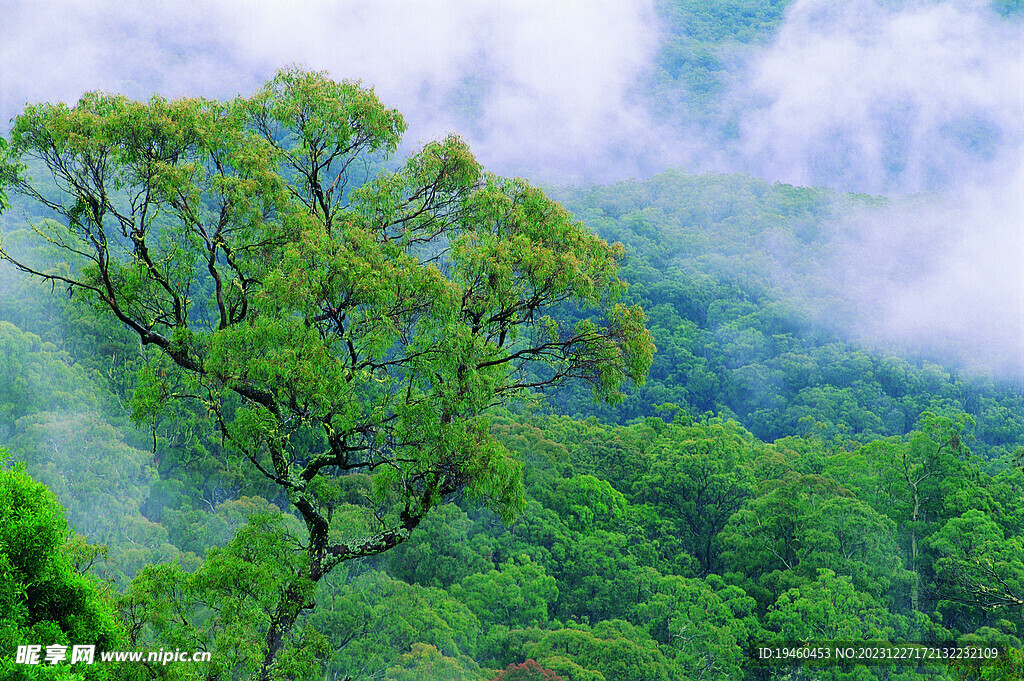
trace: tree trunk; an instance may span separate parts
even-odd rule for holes
[[[264,658],[258,673],[255,678],[259,681],[269,681],[278,655],[281,651],[285,642],[285,637],[292,628],[303,610],[314,607],[315,603],[307,595],[312,588],[303,588],[302,581],[311,580],[314,586],[319,580],[320,575],[300,575],[291,582],[283,594],[273,617],[265,639],[266,647]]]
[[[913,611],[920,611],[920,577],[918,569],[918,553],[917,530],[917,523],[920,506],[920,499],[916,484],[912,484],[911,487],[913,494],[914,504],[912,514],[912,526],[910,531],[911,543],[910,568],[913,575],[913,581],[911,585],[911,603]]]

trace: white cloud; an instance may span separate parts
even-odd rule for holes
[[[84,90],[115,90],[143,99],[154,92],[229,97],[250,92],[282,65],[298,63],[372,85],[386,104],[398,107],[411,122],[410,140],[418,144],[453,130],[465,134],[484,162],[500,170],[561,178],[603,176],[631,150],[639,155],[651,127],[644,109],[633,101],[635,83],[652,58],[658,43],[650,0],[582,2],[578,0],[433,2],[406,0],[367,3],[354,0],[169,2],[158,3],[48,1],[11,3],[0,32],[0,111],[8,119],[27,101],[76,100]]]
[[[798,0],[791,8],[772,46],[751,65],[744,101],[752,107],[743,113],[740,158],[756,174],[797,184],[825,184],[869,192],[907,192],[943,189],[973,182],[987,183],[1012,171],[1024,145],[1024,36],[1019,23],[998,20],[985,3],[960,1],[885,3],[874,0]]]
[[[831,280],[854,314],[840,321],[866,342],[937,353],[964,364],[1024,377],[1024,25],[996,17],[987,2],[959,0],[795,0],[770,46],[750,61],[732,96],[739,104],[740,136],[727,155],[731,166],[771,180],[880,194],[941,193],[897,202],[888,210],[850,213],[837,218],[835,251],[822,266],[823,279]]]
[[[1024,289],[1021,240],[1024,233],[1024,35],[1021,23],[997,20],[983,0],[795,0],[770,46],[753,51],[722,104],[739,122],[738,136],[726,144],[715,131],[684,129],[651,118],[637,89],[657,53],[660,40],[652,0],[464,0],[440,3],[423,0],[287,0],[138,3],[83,0],[6,0],[0,30],[0,113],[6,120],[28,101],[75,100],[86,90],[105,89],[144,99],[154,92],[228,97],[251,92],[283,65],[298,63],[373,85],[384,102],[401,110],[412,124],[407,139],[415,145],[454,130],[463,134],[489,169],[554,182],[606,180],[646,175],[671,165],[747,172],[772,180],[881,193],[942,189],[951,195],[947,210],[900,208],[873,221],[857,216],[841,226],[855,233],[827,264],[860,314],[852,323],[868,339],[922,344],[944,338],[947,345],[1024,366]]]

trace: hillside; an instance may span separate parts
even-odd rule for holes
[[[757,172],[783,124],[763,128],[772,143],[751,153],[751,116],[771,110],[768,96],[750,84],[760,54],[784,52],[803,27],[811,44],[863,8],[866,17],[851,39],[907,20],[931,36],[935,19],[973,15],[998,49],[1022,18],[1021,2],[834,4],[792,0],[659,0],[649,7],[659,44],[632,89],[653,139],[665,134],[665,159],[684,142],[709,161],[618,182],[545,187],[490,174],[456,134],[404,155],[405,120],[367,85],[299,67],[283,68],[256,93],[235,99],[134,99],[94,92],[77,106],[30,106],[5,135],[0,161],[0,249],[30,275],[0,259],[0,499],[0,677],[15,679],[598,681],[1024,679],[1024,375],[1020,367],[1019,218],[1011,212],[1015,177],[1004,163],[1021,141],[1002,117],[1005,94],[970,101],[961,115],[926,116],[916,92],[855,111],[827,134],[808,129],[807,187],[710,167]],[[981,658],[889,664],[758,664],[762,649],[794,646],[816,651],[864,645],[881,650],[977,646]],[[30,666],[24,645],[112,648],[210,653],[205,662]],[[486,138],[493,95],[516,79],[485,62],[445,106],[479,118],[469,130]],[[1009,58],[978,49],[979,73]],[[602,164],[622,151],[594,148]],[[855,130],[861,113],[878,126]]]

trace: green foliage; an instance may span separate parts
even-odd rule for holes
[[[690,125],[703,123],[705,135],[728,139],[733,122],[728,119],[723,94],[740,74],[736,66],[750,45],[763,45],[769,42],[782,19],[789,0],[725,0],[713,3],[702,0],[661,0],[657,4],[660,20],[665,27],[667,34],[660,47],[655,69],[645,89],[652,107],[671,120],[681,120]]]
[[[756,602],[738,587],[726,585],[719,577],[711,576],[706,580],[688,579],[677,576],[667,576],[657,580],[648,599],[637,607],[636,621],[645,623],[654,638],[674,651],[676,664],[691,678],[701,678],[709,675],[730,678],[740,678],[745,656],[744,650],[751,641],[759,639],[760,626],[754,615]]]
[[[157,346],[196,383],[189,392],[204,394],[231,443],[294,495],[299,508],[319,507],[284,470],[298,455],[291,450],[308,430],[331,454],[296,471],[297,479],[309,481],[324,468],[360,451],[367,461],[349,466],[383,467],[377,489],[407,496],[405,512],[421,516],[444,490],[462,489],[506,512],[517,507],[516,471],[501,451],[487,445],[486,427],[475,419],[495,399],[509,399],[527,388],[572,376],[588,379],[598,394],[614,401],[622,378],[641,382],[653,352],[640,310],[611,304],[620,284],[615,273],[622,252],[578,228],[559,207],[527,184],[484,175],[460,139],[429,144],[399,171],[361,180],[346,171],[361,155],[395,150],[404,122],[359,86],[292,69],[283,71],[254,97],[226,105],[200,100],[130,102],[123,97],[89,94],[73,109],[60,104],[29,107],[15,122],[7,168],[13,188],[63,216],[67,224],[48,222],[37,227],[41,237],[84,258],[80,272],[51,274],[12,258],[26,272],[89,294],[149,345]],[[22,173],[21,157],[42,161],[76,201],[72,208],[49,199]],[[548,309],[569,299],[607,307],[603,324],[586,319],[566,328],[547,314]],[[440,443],[407,461],[369,456],[355,440],[372,437],[371,453],[407,441]],[[550,374],[535,381],[520,374],[531,360],[544,363]],[[90,172],[94,163],[110,164],[111,177]],[[137,403],[137,414],[156,414],[157,404]],[[202,212],[203,201],[219,207],[217,215]],[[191,282],[200,282],[207,296],[194,296]],[[448,460],[458,462],[459,474],[445,473]]]
[[[0,214],[10,207],[8,197],[4,189],[5,184],[4,180],[7,179],[0,175]],[[6,139],[0,137],[0,160],[6,160],[5,158],[8,148],[8,144]]]
[[[588,679],[618,679],[624,681],[675,681],[683,678],[665,654],[644,631],[622,620],[612,620],[599,623],[592,629],[585,627],[547,631],[537,643],[527,648],[527,655],[569,680]]]
[[[629,393],[617,409],[587,403],[580,392],[564,391],[551,402],[558,411],[582,418],[591,415],[622,425],[638,417],[659,416],[656,405],[673,402],[692,416],[712,412],[735,418],[765,442],[804,434],[864,441],[911,432],[923,412],[940,414],[967,413],[977,421],[971,448],[981,457],[996,459],[1024,444],[1024,399],[1019,388],[938,366],[930,356],[910,348],[901,356],[867,350],[841,338],[846,334],[835,320],[848,314],[848,297],[823,264],[842,241],[837,215],[870,214],[888,202],[859,196],[840,196],[825,190],[766,183],[746,176],[687,176],[671,171],[644,181],[563,192],[561,197],[570,210],[604,238],[624,242],[630,257],[623,272],[632,283],[627,299],[644,306],[659,349],[645,385]]]
[[[4,246],[0,253],[24,273],[85,297],[163,358],[150,363],[132,403],[136,419],[153,423],[154,449],[160,450],[160,434],[197,455],[175,453],[172,465],[190,465],[211,508],[252,488],[251,478],[235,465],[246,459],[303,518],[306,562],[286,569],[272,613],[248,627],[266,629],[260,669],[262,679],[282,672],[277,656],[320,579],[343,561],[387,551],[406,540],[431,508],[460,493],[509,519],[524,506],[520,467],[493,436],[483,412],[567,379],[582,379],[598,398],[617,403],[622,383],[642,384],[655,352],[642,309],[616,302],[625,287],[617,272],[624,253],[581,227],[565,210],[527,182],[486,174],[460,138],[429,143],[394,171],[382,171],[378,163],[397,148],[406,123],[359,83],[333,81],[322,73],[283,69],[255,95],[226,103],[197,99],[133,101],[118,95],[87,93],[77,105],[33,104],[15,119],[0,169],[5,185],[59,217],[33,225],[45,251],[41,264]],[[333,513],[348,474],[370,476],[374,496],[362,500],[379,521],[360,537],[339,541]],[[156,421],[188,400],[200,403],[219,429],[226,447],[214,447],[182,418],[161,432]],[[180,498],[149,509],[162,517],[167,509],[188,515],[188,504]],[[565,305],[583,306],[584,315],[569,323],[556,316]],[[26,171],[29,163],[41,168],[49,184],[34,181]],[[193,410],[197,427],[211,423]]]
[[[106,560],[96,566],[98,575],[124,584],[147,564],[172,560],[180,553],[170,542],[167,529],[143,516],[139,510],[154,477],[151,456],[126,444],[119,432],[95,413],[41,411],[19,419],[14,436],[9,443],[13,456],[25,461],[37,479],[45,484],[57,495],[64,507],[72,527],[91,541],[112,547]]]
[[[447,659],[437,662],[443,668],[449,666],[448,659],[458,661],[458,665],[468,664],[464,658],[476,656],[480,622],[464,604],[440,589],[411,585],[388,577],[385,573],[372,571],[347,580],[337,573],[321,582],[316,596],[319,606],[308,618],[308,622],[325,636],[335,654],[326,667],[328,672],[342,678],[350,674],[354,678],[379,676],[399,663],[399,658],[419,644]]]
[[[586,532],[597,528],[612,529],[622,521],[625,513],[626,499],[606,481],[585,474],[575,476],[561,483],[555,491],[554,510],[559,513],[571,529],[581,532]]]
[[[509,562],[485,574],[471,574],[451,589],[452,595],[465,603],[483,624],[499,624],[524,628],[543,625],[549,620],[549,605],[556,601],[559,594],[555,579],[547,574],[544,568],[525,557],[517,563]]]
[[[485,572],[493,567],[494,542],[486,533],[477,530],[467,514],[456,505],[450,504],[438,508],[420,524],[417,533],[406,542],[389,553],[385,560],[391,574],[409,583],[430,586],[448,588],[472,574]]]
[[[90,382],[81,366],[72,364],[68,356],[36,335],[24,332],[8,322],[0,320],[0,442],[8,443],[14,434],[18,420],[40,412],[67,411],[95,408],[99,406],[95,388]]]
[[[100,652],[122,649],[127,637],[117,619],[107,595],[92,578],[78,572],[67,547],[72,540],[61,508],[52,492],[28,476],[22,463],[11,469],[0,470],[0,609],[0,672],[7,679],[55,678],[59,675],[32,666],[15,664],[15,650],[22,645],[48,646],[55,645],[73,646],[78,645],[96,645],[96,660]],[[72,667],[79,678],[89,680],[131,678],[131,671],[118,665],[79,665]],[[0,448],[0,462],[6,459],[7,453]],[[77,544],[76,554],[82,555],[81,546]]]
[[[936,553],[935,570],[940,596],[948,601],[991,612],[1007,608],[1017,610],[1024,604],[1024,567],[1018,558],[1024,546],[1024,540],[1019,536],[1005,538],[1002,529],[982,511],[971,509],[959,517],[949,519],[940,530],[928,538],[928,544]]]
[[[129,627],[133,645],[140,647],[217,651],[207,666],[194,665],[177,672],[186,678],[227,679],[257,673],[268,650],[259,645],[261,634],[273,619],[283,599],[291,597],[308,603],[310,586],[298,578],[306,561],[297,536],[303,530],[295,518],[275,512],[254,513],[226,547],[211,550],[202,565],[187,570],[178,564],[152,564],[143,569],[119,600],[119,608]],[[297,664],[306,679],[327,653],[319,633],[297,628],[287,636],[281,660],[282,669]]]
[[[387,669],[386,681],[418,681],[422,679],[429,679],[439,681],[461,681],[478,679],[482,681],[487,675],[470,659],[463,657],[459,659],[446,657],[430,644],[414,643],[410,652],[400,657],[395,666]]]
[[[680,538],[681,547],[699,560],[702,574],[719,571],[721,551],[718,536],[729,519],[753,492],[749,464],[751,443],[735,422],[712,421],[704,424],[685,425],[673,423],[659,441],[656,459],[649,472],[634,483],[634,502],[651,504],[658,520],[669,525],[659,529],[659,533]]]
[[[34,621],[25,579],[0,579],[0,638],[112,626],[118,646],[212,650],[211,665],[135,669],[152,678],[611,679],[1018,678],[1018,650],[980,668],[751,669],[750,647],[775,639],[997,642],[1018,648],[1024,625],[1023,399],[1020,392],[914,355],[891,356],[844,341],[824,313],[842,312],[842,299],[820,266],[835,243],[834,217],[888,202],[731,176],[667,174],[641,182],[562,191],[573,216],[526,182],[489,176],[455,136],[429,144],[406,161],[385,166],[406,125],[363,86],[292,68],[281,72],[255,95],[227,103],[89,94],[76,106],[41,105],[28,108],[0,149],[5,234],[2,249],[37,278],[0,274],[0,441],[58,496],[72,526],[106,549],[69,538],[53,499],[3,526],[34,529],[0,546],[0,570],[10,577],[42,554],[53,578],[37,588],[72,588],[71,617],[54,606]],[[659,103],[661,114],[728,136],[719,96],[736,76],[736,52],[769,41],[788,2],[665,0],[657,7],[672,35],[663,41],[648,92],[687,91]],[[85,569],[114,582],[124,634]],[[539,399],[533,392],[575,377],[583,383]],[[70,677],[76,672],[38,668],[22,675]],[[1014,2],[995,1],[993,9],[1013,21]],[[126,408],[146,432],[126,426]]]
[[[888,640],[893,633],[887,613],[870,595],[857,591],[849,578],[837,575],[831,570],[821,568],[816,579],[801,586],[790,589],[783,593],[769,611],[766,620],[768,628],[779,635],[779,640],[790,641],[849,641]]]
[[[880,596],[887,593],[900,574],[900,564],[896,557],[895,524],[852,496],[833,481],[819,476],[790,474],[770,492],[751,501],[731,518],[721,537],[725,548],[724,558],[730,569],[743,574],[775,593],[812,578],[822,569],[832,569],[854,580],[858,589]]]

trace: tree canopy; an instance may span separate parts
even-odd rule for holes
[[[117,95],[90,92],[77,105],[39,104],[17,116],[0,165],[1,184],[49,209],[55,219],[36,224],[36,231],[66,257],[64,262],[34,260],[3,249],[0,254],[26,273],[90,299],[154,350],[133,404],[139,419],[152,417],[178,400],[198,400],[214,415],[229,456],[241,457],[274,484],[304,522],[303,564],[283,590],[267,630],[261,676],[266,676],[301,610],[312,606],[309,587],[343,560],[384,552],[405,540],[432,506],[462,492],[509,517],[523,506],[520,466],[491,435],[485,411],[566,379],[586,380],[598,397],[615,402],[622,382],[642,383],[655,352],[642,310],[615,302],[624,285],[616,275],[624,250],[589,233],[562,208],[528,183],[487,174],[458,136],[431,142],[394,171],[383,168],[405,129],[404,119],[359,83],[333,81],[325,74],[290,68],[281,71],[255,95],[226,103],[196,98],[139,102]],[[338,531],[334,510],[349,476],[368,477],[370,516],[357,536]],[[575,323],[561,322],[557,313],[568,306],[576,310]]]
[[[849,250],[850,229],[949,205],[940,194],[880,198],[681,169],[610,185],[544,189],[486,173],[457,136],[434,142],[404,161],[404,120],[364,87],[291,67],[253,95],[226,102],[88,95],[77,105],[31,105],[0,141],[0,249],[23,270],[0,261],[0,451],[0,582],[0,677],[43,679],[417,679],[610,681],[614,679],[1024,679],[1024,388],[976,358],[926,342],[873,346],[846,321],[873,312],[837,273],[853,254],[893,281],[932,275],[936,262],[909,251]],[[658,0],[655,9],[668,33],[636,94],[657,106],[660,119],[682,120],[735,147],[735,102],[719,96],[743,75],[741,53],[767,44],[782,23],[788,0]],[[986,655],[937,665],[752,665],[760,646],[868,640],[894,645],[977,645]],[[209,651],[207,662],[98,664],[114,649]],[[20,646],[94,644],[98,663],[33,664]],[[460,110],[492,94],[477,80],[457,87]]]

